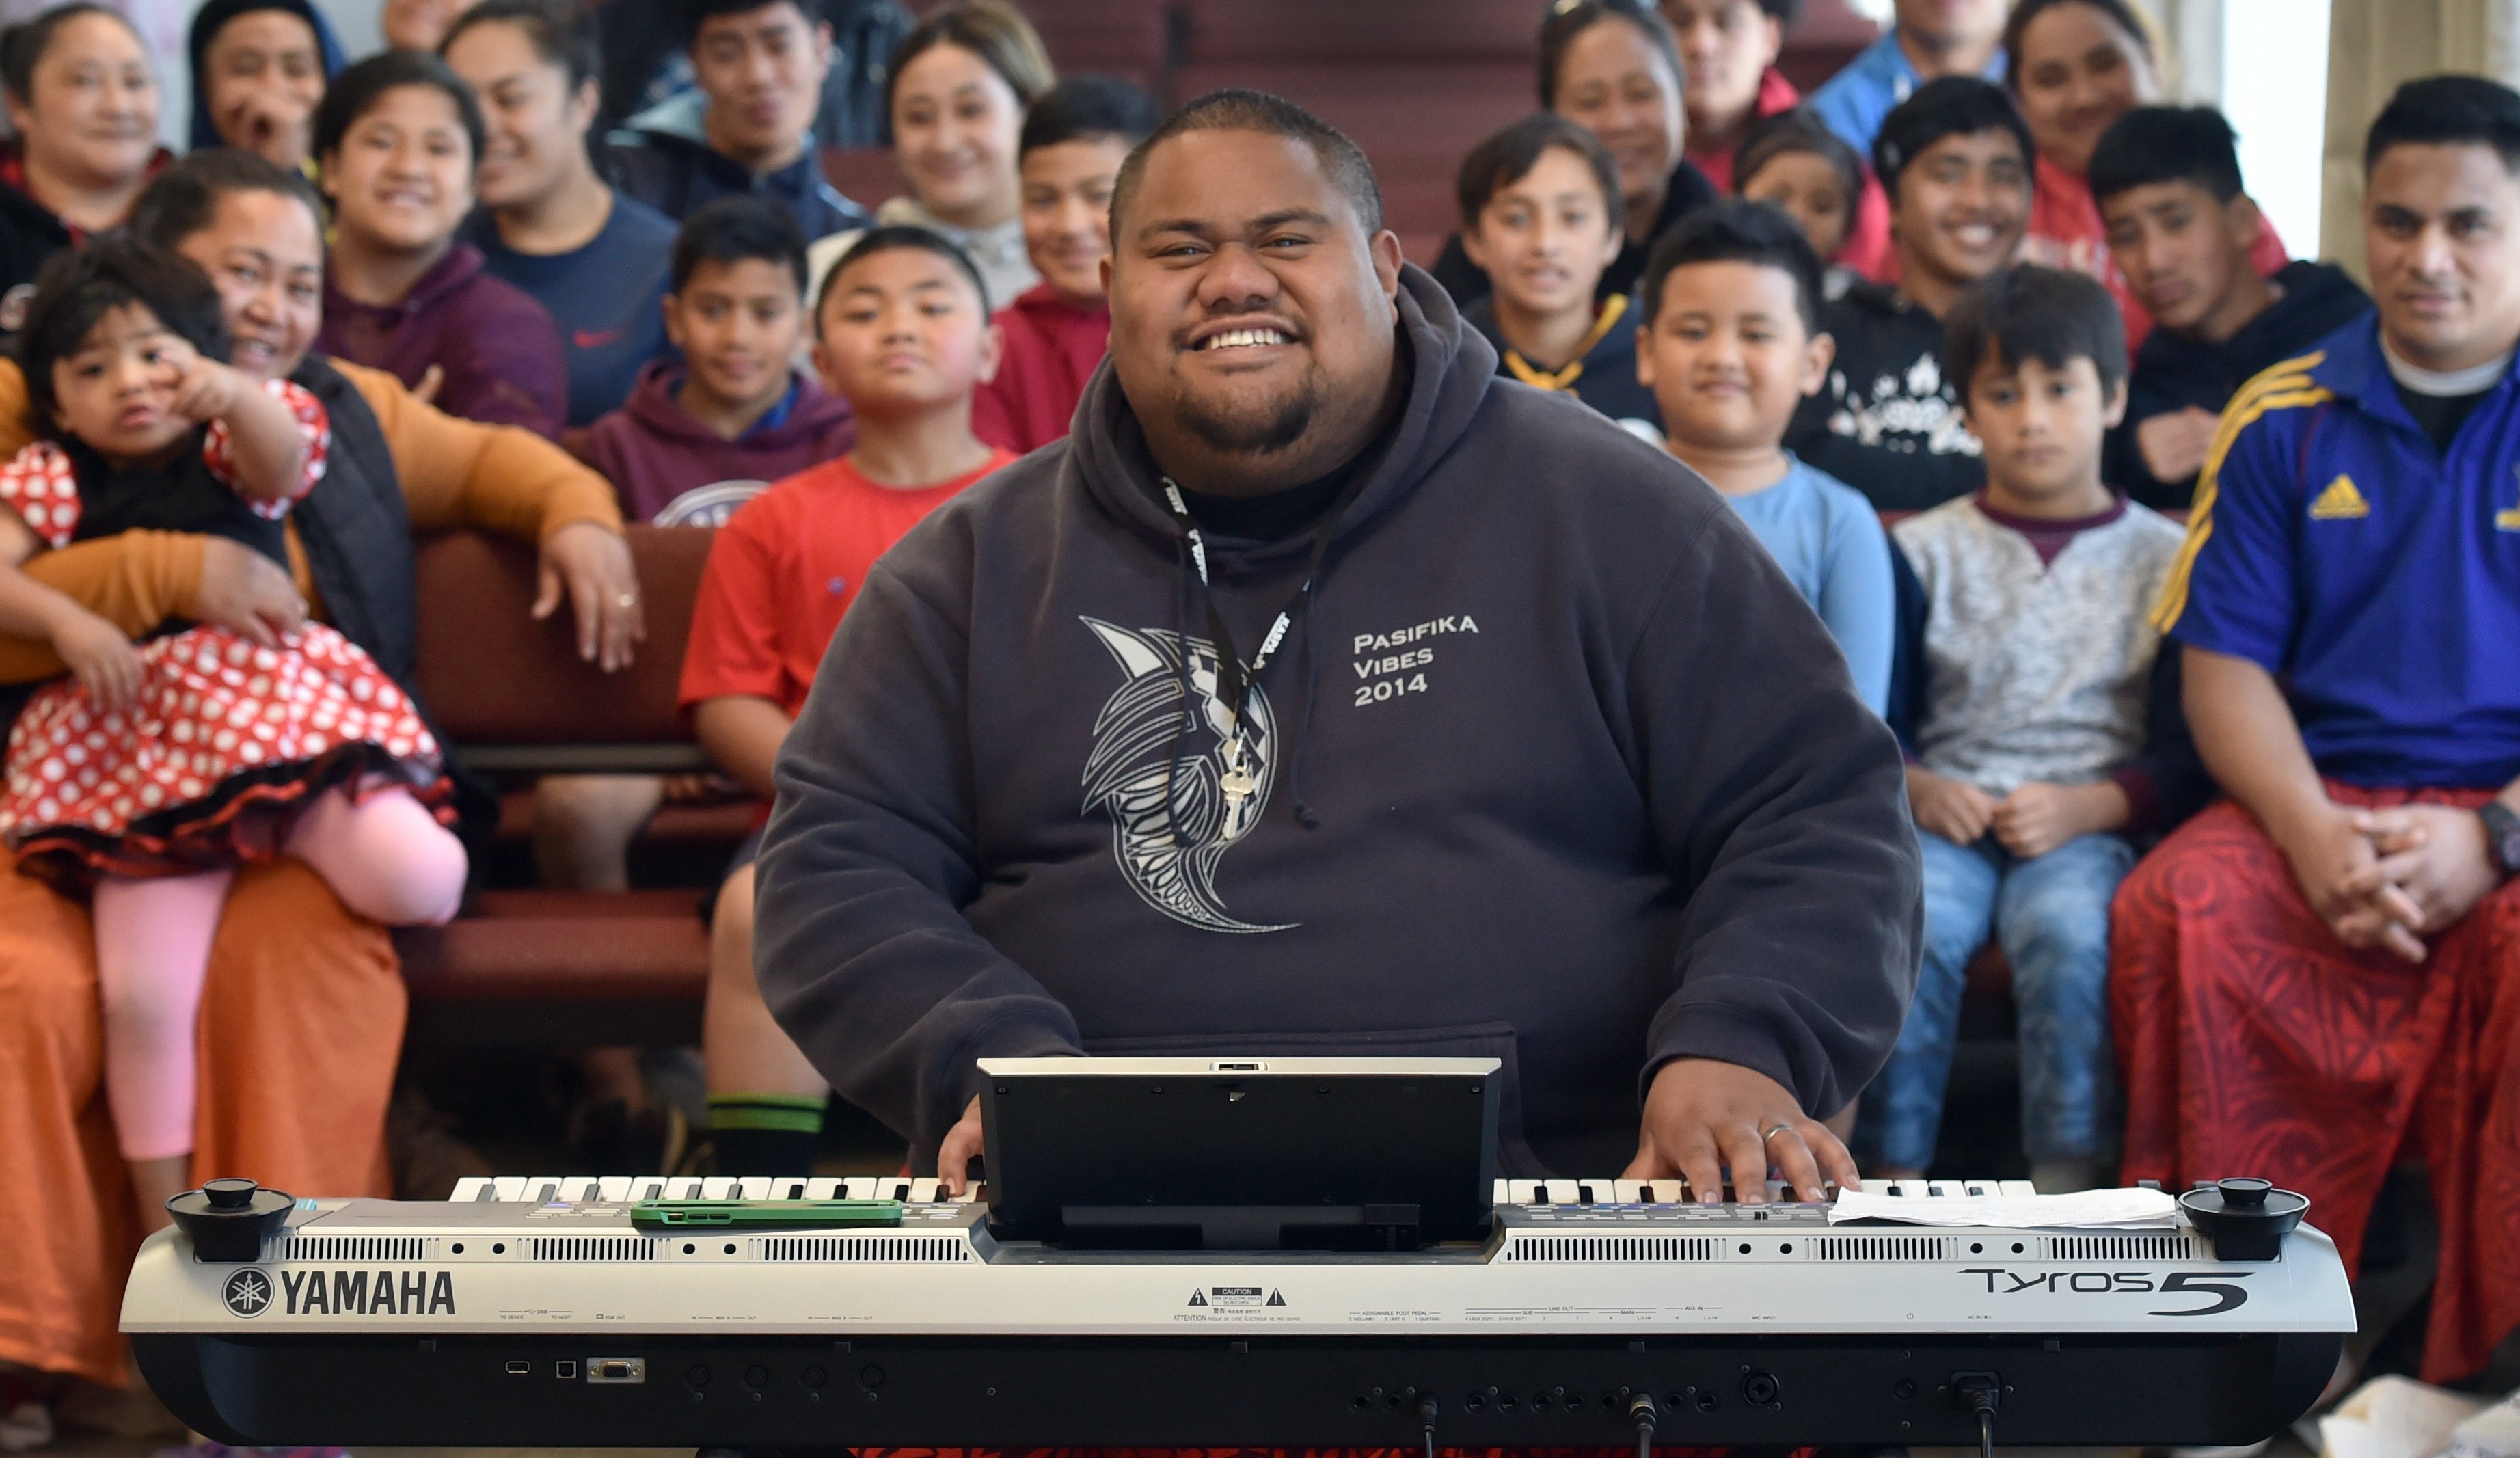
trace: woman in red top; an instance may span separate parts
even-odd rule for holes
[[[1672,28],[1683,65],[1688,156],[1722,194],[1734,192],[1732,169],[1736,150],[1756,122],[1793,109],[1802,99],[1797,89],[1776,67],[1785,31],[1799,16],[1802,0],[1660,0],[1659,10]],[[1889,250],[1889,213],[1885,194],[1867,172],[1844,247],[1828,260],[1869,276]]]
[[[2006,25],[2007,80],[2037,146],[2034,202],[2021,260],[2084,272],[2102,281],[2115,297],[2125,318],[2130,351],[2141,343],[2152,324],[2106,249],[2104,225],[2087,181],[2088,164],[2102,133],[2129,111],[2156,100],[2162,89],[2161,68],[2152,31],[2125,0],[2019,0]],[[2289,259],[2271,223],[2263,223],[2251,259],[2261,274],[2272,275]]]

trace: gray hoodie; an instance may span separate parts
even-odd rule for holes
[[[1898,748],[1857,697],[1828,634],[1732,511],[1696,476],[1578,403],[1495,378],[1495,354],[1426,275],[1408,267],[1399,307],[1408,397],[1330,544],[1306,613],[1260,676],[1249,716],[1257,795],[1227,796],[1208,621],[1182,530],[1162,505],[1141,430],[1107,363],[1089,387],[1074,434],[985,479],[931,515],[876,567],[841,625],[778,764],[779,793],[759,867],[755,964],[772,1011],[836,1089],[909,1136],[922,1169],[976,1086],[975,1058],[1080,1052],[1496,1055],[1507,1064],[1507,1170],[1613,1173],[1634,1154],[1641,1081],[1674,1056],[1711,1056],[1770,1073],[1817,1112],[1847,1103],[1888,1056],[1915,980],[1921,883]],[[1207,540],[1222,614],[1246,655],[1303,577],[1312,536],[1266,543]]]

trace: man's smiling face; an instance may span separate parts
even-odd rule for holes
[[[1309,145],[1254,129],[1184,131],[1154,147],[1113,223],[1111,355],[1121,387],[1159,449],[1166,436],[1187,435],[1206,451],[1250,461],[1302,456],[1308,436],[1344,437],[1379,409],[1392,376],[1399,260],[1396,240],[1385,231],[1372,234]]]

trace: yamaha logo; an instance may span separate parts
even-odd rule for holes
[[[233,1272],[223,1287],[223,1300],[227,1309],[238,1318],[257,1317],[272,1303],[273,1288],[270,1278],[258,1268],[248,1267]]]

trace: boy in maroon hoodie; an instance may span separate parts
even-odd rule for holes
[[[856,440],[848,404],[793,365],[807,323],[806,241],[785,209],[757,197],[722,198],[692,213],[675,241],[664,311],[668,336],[683,357],[649,363],[624,406],[565,438],[572,451],[614,483],[626,518],[660,524],[720,524],[741,504],[771,482],[845,453]]]
[[[994,380],[980,387],[973,403],[973,429],[982,439],[1023,453],[1065,436],[1084,387],[1104,355],[1110,322],[1102,270],[1109,252],[1108,206],[1117,171],[1130,150],[1163,120],[1161,112],[1146,94],[1126,81],[1088,75],[1061,82],[1035,102],[1026,114],[1019,141],[1022,223],[1027,254],[1043,280],[995,315],[1004,338],[1004,361]]]

